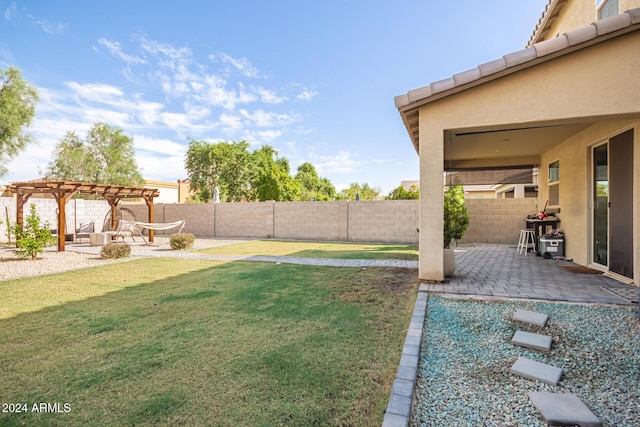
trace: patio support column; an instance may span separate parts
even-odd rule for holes
[[[420,202],[419,222],[420,226],[419,235],[419,278],[423,280],[440,282],[444,280],[443,231],[444,222],[443,215],[444,195],[443,191],[444,145],[444,131],[432,122],[428,123],[422,116],[420,122],[419,140],[420,154]]]

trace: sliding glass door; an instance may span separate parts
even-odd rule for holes
[[[593,180],[593,198],[592,202],[593,210],[593,255],[593,262],[608,267],[608,231],[609,227],[608,222],[609,187],[608,154],[608,143],[603,144],[593,148],[592,159],[593,157],[593,168],[592,172]]]

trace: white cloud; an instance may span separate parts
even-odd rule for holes
[[[319,174],[332,173],[349,173],[354,171],[361,162],[357,160],[353,160],[350,153],[345,151],[339,151],[339,153],[333,156],[321,156],[316,160],[311,162],[316,166]]]
[[[140,43],[141,48],[145,51],[160,59],[160,65],[171,68],[175,68],[179,64],[187,64],[192,62],[192,51],[187,47],[177,48],[169,44],[168,44],[146,39],[146,38],[139,35],[135,37]]]
[[[247,123],[260,127],[281,127],[289,125],[299,120],[299,116],[272,112],[267,112],[263,110],[257,110],[252,114],[242,108],[239,113],[246,119]]]
[[[68,25],[65,23],[61,23],[57,22],[53,23],[48,21],[44,19],[39,19],[31,15],[27,15],[30,19],[34,21],[41,29],[47,33],[52,34],[60,34],[64,32],[64,31],[68,29]]]
[[[15,60],[11,52],[5,49],[0,47],[0,65],[2,68],[6,68],[10,65],[15,63]]]
[[[126,128],[132,124],[131,116],[126,112],[115,111],[107,109],[92,108],[85,110],[84,116],[85,120],[91,123],[99,122],[122,128]]]
[[[309,90],[305,89],[299,94],[298,94],[296,98],[302,100],[310,100],[314,98],[314,97],[318,95],[318,92],[316,91]]]
[[[156,180],[174,182],[179,179],[185,179],[188,175],[184,168],[184,156],[176,156],[164,157],[152,156],[145,152],[136,152],[136,162],[144,178],[150,180]]]
[[[104,38],[99,38],[98,43],[106,48],[110,53],[123,61],[128,64],[146,64],[147,62],[145,59],[132,55],[125,54],[122,50],[120,43],[115,41],[111,41]]]
[[[228,54],[220,51],[217,55],[210,55],[211,60],[215,60],[219,58],[221,62],[228,64],[232,66],[244,76],[254,78],[260,77],[260,71],[254,66],[251,63],[248,59],[243,57],[239,58],[235,58]]]
[[[278,96],[275,91],[267,89],[260,87],[252,87],[252,89],[260,98],[263,103],[270,104],[279,104],[288,101],[288,98],[285,96]]]
[[[249,141],[254,145],[260,145],[272,143],[276,139],[282,136],[283,132],[280,130],[263,130],[259,131],[253,131],[249,133],[245,139]]]
[[[151,102],[145,101],[141,99],[141,95],[136,95],[137,101],[135,105],[139,120],[143,126],[145,125],[152,126],[157,124],[160,120],[160,116],[161,112],[164,108],[162,104],[155,102]]]
[[[262,78],[260,71],[246,58],[237,58],[225,53],[217,53],[214,62],[203,65],[188,46],[181,47],[159,42],[134,33],[134,44],[122,45],[120,41],[101,38],[95,42],[94,51],[104,53],[100,58],[105,66],[124,69],[128,82],[116,73],[111,73],[115,78],[101,81],[66,81],[60,90],[37,88],[41,99],[37,106],[37,117],[30,130],[38,142],[29,147],[20,157],[24,161],[11,163],[19,170],[29,169],[29,175],[23,179],[34,179],[36,167],[45,169],[56,145],[67,131],[75,131],[83,140],[94,122],[103,122],[122,128],[127,135],[133,136],[138,161],[145,177],[151,179],[174,179],[186,177],[183,167],[187,137],[214,142],[221,140],[245,140],[254,145],[267,144],[285,149],[296,150],[290,134],[303,132],[301,114],[285,108],[302,88],[299,84],[291,83],[284,86],[287,93],[267,84],[251,85],[249,79]],[[317,162],[325,171],[343,170],[356,164],[346,153],[319,158]],[[0,58],[8,55],[0,49]],[[311,99],[312,90],[305,97]],[[112,57],[119,61],[106,61]]]
[[[94,83],[86,84],[82,84],[75,82],[65,82],[65,85],[72,89],[76,94],[85,100],[95,102],[110,104],[114,103],[123,96],[122,90],[114,86],[103,84]]]
[[[231,132],[242,128],[242,119],[238,115],[234,115],[226,113],[220,114],[219,120],[220,122],[227,132]]]
[[[10,6],[5,10],[4,15],[5,20],[9,21],[13,17],[17,15],[17,7],[15,2],[12,2]]]
[[[185,146],[165,138],[154,138],[139,134],[133,135],[134,145],[135,149],[143,150],[149,153],[155,153],[170,157],[184,157],[186,150]]]

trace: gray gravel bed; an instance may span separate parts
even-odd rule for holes
[[[546,425],[527,397],[528,391],[538,391],[575,394],[608,426],[640,426],[640,325],[636,307],[623,307],[546,303],[530,301],[486,301],[453,299],[430,296],[415,394],[411,426],[542,426]],[[508,371],[519,356],[545,363],[564,369],[564,375],[557,387],[511,375]],[[540,352],[516,346],[510,342],[516,329],[553,336],[553,346],[551,352]],[[544,329],[511,320],[512,315],[519,308],[550,314],[550,320]]]

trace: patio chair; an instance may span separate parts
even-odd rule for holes
[[[134,212],[130,209],[123,207],[117,207],[115,211],[115,227],[111,227],[113,223],[111,215],[112,211],[110,209],[105,216],[103,223],[102,234],[108,235],[110,241],[114,236],[116,241],[121,238],[123,243],[126,237],[130,237],[135,242],[136,240],[134,236],[140,236],[146,244],[148,244],[141,231],[136,224],[136,217]]]
[[[90,234],[94,232],[95,225],[93,221],[85,223],[81,223],[78,229],[76,230],[75,239],[80,240],[84,238],[88,239],[90,238]]]
[[[147,244],[146,240],[134,221],[120,219],[118,222],[117,230],[113,231],[107,231],[102,233],[115,237],[116,242],[121,237],[123,244],[126,237],[130,237],[134,242],[136,241],[134,235],[136,234]]]

